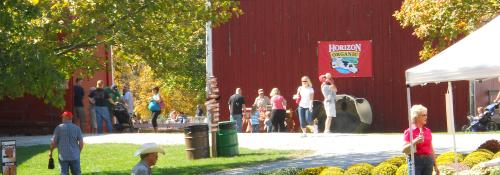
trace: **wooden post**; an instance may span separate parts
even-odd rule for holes
[[[214,76],[210,76],[207,81],[209,84],[207,96],[205,104],[206,106],[207,111],[207,115],[210,116],[210,122],[209,126],[211,129],[211,141],[212,149],[211,147],[212,157],[217,157],[217,140],[216,140],[218,128],[219,116],[219,102],[220,98],[219,94],[219,90],[217,86],[217,80]]]

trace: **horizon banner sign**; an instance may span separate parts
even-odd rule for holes
[[[328,72],[332,74],[334,78],[353,77],[372,77],[372,40],[361,40],[359,41],[318,41],[318,74],[322,75]]]

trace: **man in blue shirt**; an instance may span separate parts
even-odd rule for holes
[[[58,158],[61,169],[60,174],[63,175],[68,175],[71,168],[71,175],[81,175],[80,160],[80,154],[83,148],[84,144],[81,129],[76,125],[72,123],[72,113],[66,111],[61,115],[62,119],[62,124],[60,124],[55,128],[53,136],[51,140],[51,145],[49,153],[49,157],[52,157],[53,150],[57,147],[59,153]]]

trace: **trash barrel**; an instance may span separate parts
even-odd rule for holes
[[[234,156],[239,155],[238,141],[236,127],[235,123],[231,121],[227,121],[225,122],[220,122],[219,121],[216,142],[217,140],[217,155],[221,157],[230,157]]]
[[[187,159],[191,160],[210,157],[209,141],[208,134],[208,125],[206,124],[200,124],[198,125],[191,125],[184,128],[185,139],[186,151],[186,155]]]

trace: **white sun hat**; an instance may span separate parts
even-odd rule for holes
[[[137,156],[144,154],[152,153],[156,153],[154,152],[165,154],[165,152],[158,144],[154,143],[145,143],[136,151],[134,155]]]

